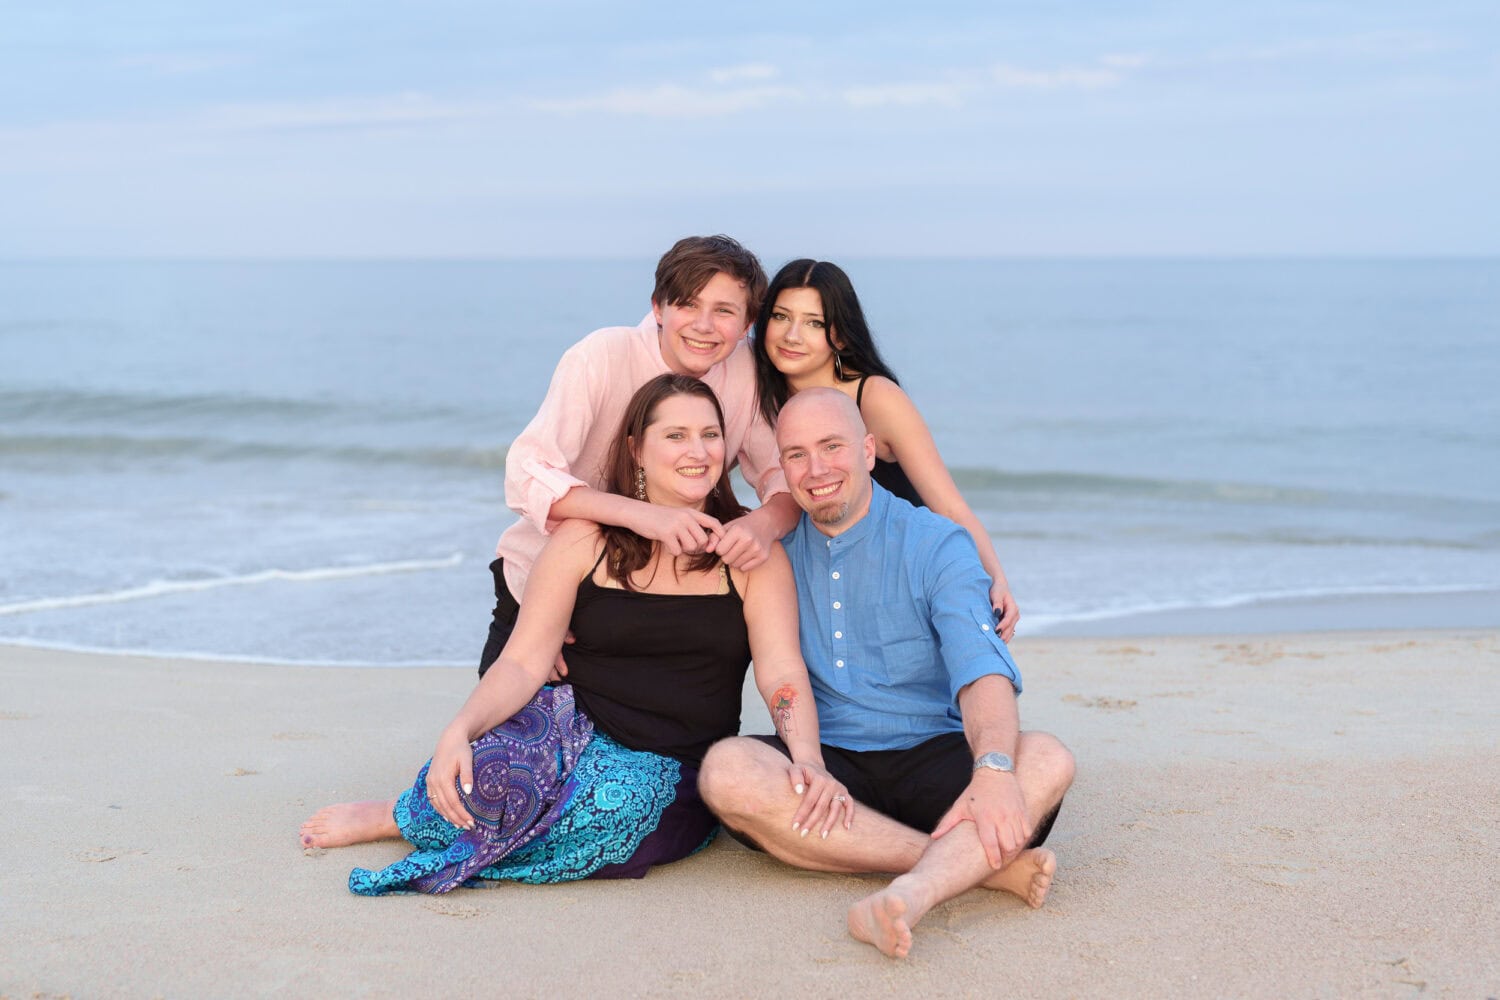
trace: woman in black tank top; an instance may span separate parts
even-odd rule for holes
[[[697,794],[697,769],[710,744],[738,732],[742,684],[753,653],[756,681],[777,732],[792,750],[788,779],[806,789],[798,821],[825,830],[852,818],[852,800],[823,767],[814,702],[797,636],[796,597],[789,562],[778,544],[766,562],[748,573],[730,570],[711,552],[680,554],[625,529],[569,520],[558,526],[532,570],[516,627],[499,657],[443,734],[413,787],[393,801],[336,805],[319,811],[302,826],[303,846],[330,847],[404,835],[418,850],[381,871],[353,870],[350,890],[371,895],[395,891],[442,892],[483,879],[549,882],[592,877],[641,877],[650,866],[683,858],[706,844],[718,825]],[[726,476],[722,412],[711,389],[690,376],[667,374],[648,382],[631,400],[606,473],[609,492],[673,509],[714,537],[740,512]],[[577,639],[567,652],[567,683],[544,687],[567,630]]]
[[[771,281],[753,335],[760,408],[765,419],[773,426],[783,404],[797,391],[815,386],[837,388],[853,398],[877,446],[872,478],[890,492],[915,505],[926,506],[968,529],[991,581],[990,600],[999,615],[999,632],[1007,641],[1012,637],[1020,615],[990,535],[965,501],[941,457],[929,428],[878,351],[848,276],[835,264],[800,258],[785,265]]]

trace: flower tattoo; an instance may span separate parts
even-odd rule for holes
[[[793,732],[792,719],[792,713],[796,697],[795,689],[791,685],[787,684],[778,689],[772,697],[772,714],[783,738],[788,736]]]

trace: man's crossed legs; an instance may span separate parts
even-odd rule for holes
[[[962,822],[935,840],[927,833],[969,785],[971,760],[962,734],[951,734],[907,751],[877,751],[867,755],[825,746],[825,765],[861,803],[850,830],[840,824],[825,835],[822,828],[793,830],[791,824],[800,802],[787,783],[786,758],[775,738],[735,737],[713,745],[700,772],[700,793],[730,830],[788,864],[807,869],[846,873],[880,872],[899,875],[888,887],[851,905],[847,918],[850,934],[893,957],[905,957],[911,948],[911,931],[932,907],[977,886],[1009,891],[1035,908],[1043,904],[1056,866],[1054,853],[1040,846],[1074,775],[1073,756],[1059,740],[1047,733],[1022,732],[1014,764],[1033,834],[1027,847],[997,870],[991,867],[974,822]],[[904,823],[871,807],[875,801]]]

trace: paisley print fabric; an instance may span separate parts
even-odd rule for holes
[[[443,892],[489,879],[548,884],[593,876],[640,877],[650,865],[675,860],[706,845],[717,826],[696,796],[696,772],[665,756],[627,749],[600,732],[575,707],[570,685],[544,689],[509,721],[475,741],[474,792],[465,798],[477,824],[469,832],[453,826],[437,812],[426,796],[427,763],[395,806],[394,817],[404,836],[418,850],[383,870],[354,869],[349,878],[350,891],[369,896],[401,891]],[[670,811],[670,830],[662,828],[663,817]],[[685,784],[690,794],[677,794]]]

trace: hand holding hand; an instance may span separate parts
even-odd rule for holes
[[[1027,846],[1033,831],[1019,783],[1014,774],[985,769],[976,772],[969,785],[940,821],[932,834],[933,839],[939,838],[966,821],[973,822],[991,868],[998,870],[1013,860]]]
[[[751,571],[767,560],[776,539],[773,525],[756,511],[732,521],[724,527],[722,537],[711,541],[707,550],[716,553],[730,567],[743,572]]]
[[[426,782],[427,798],[442,816],[457,827],[467,830],[473,828],[474,820],[455,786],[461,785],[466,795],[473,790],[473,748],[465,732],[451,724],[440,737],[429,767]]]
[[[706,513],[688,508],[677,508],[639,502],[628,526],[641,536],[660,542],[672,556],[711,551],[710,540],[722,535],[724,529],[719,521]]]
[[[794,762],[788,765],[788,777],[794,793],[800,797],[801,801],[792,821],[792,829],[805,838],[810,831],[817,831],[824,840],[842,815],[844,829],[851,829],[854,816],[855,803],[844,785],[827,773],[821,765]]]

